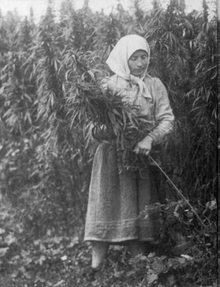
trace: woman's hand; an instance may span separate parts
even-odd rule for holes
[[[144,138],[139,142],[137,144],[134,149],[134,151],[136,154],[140,154],[149,155],[150,151],[151,151],[153,139],[149,136],[147,136]]]

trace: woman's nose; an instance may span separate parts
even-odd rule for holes
[[[140,67],[144,64],[142,62],[141,59],[138,59],[137,62],[137,66]]]

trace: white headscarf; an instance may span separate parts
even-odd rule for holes
[[[153,99],[148,89],[143,80],[147,73],[147,68],[144,74],[141,78],[131,75],[130,70],[128,65],[128,61],[132,54],[138,50],[145,50],[150,58],[150,49],[148,44],[146,40],[142,37],[138,35],[126,35],[119,40],[111,52],[106,62],[111,70],[117,75],[126,80],[131,81],[132,84],[138,84],[138,92],[136,96],[137,103],[140,97],[143,97]]]

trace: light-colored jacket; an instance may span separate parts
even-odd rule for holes
[[[164,85],[159,78],[147,75],[144,79],[144,83],[145,83],[151,95],[144,95],[137,100],[136,96],[138,91],[138,86],[114,74],[112,77],[104,79],[103,84],[103,88],[111,90],[114,93],[116,93],[122,96],[123,100],[130,104],[139,105],[139,115],[146,117],[147,120],[151,122],[154,127],[152,131],[148,134],[153,140],[153,144],[157,144],[161,142],[165,136],[169,134],[173,130],[174,120],[174,116],[170,104],[167,91]]]

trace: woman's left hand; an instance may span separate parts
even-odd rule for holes
[[[140,154],[149,155],[150,151],[151,151],[153,139],[151,137],[147,136],[139,142],[137,144],[134,149],[134,151],[136,154]]]

